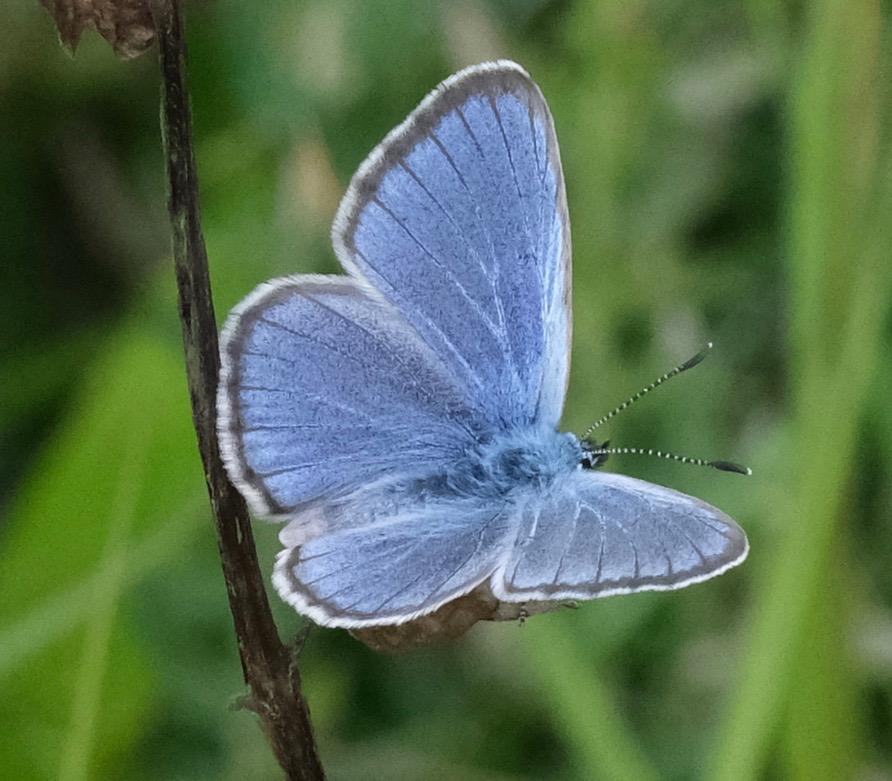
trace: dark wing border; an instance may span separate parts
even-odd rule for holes
[[[239,389],[241,385],[241,349],[255,322],[270,308],[312,285],[341,286],[365,295],[374,301],[381,301],[380,295],[358,280],[340,275],[303,274],[272,279],[259,285],[231,311],[220,335],[220,374],[217,392],[217,433],[222,460],[231,481],[246,498],[253,512],[258,515],[274,519],[293,516],[294,510],[281,505],[266,488],[263,479],[247,464],[241,439],[244,427],[239,402]]]
[[[332,227],[332,241],[339,261],[351,275],[363,277],[353,260],[355,249],[353,239],[358,221],[367,204],[374,196],[385,174],[407,157],[419,142],[425,140],[444,117],[462,106],[471,97],[477,95],[493,97],[511,93],[523,97],[532,112],[546,120],[547,157],[559,178],[558,206],[565,217],[564,262],[570,263],[570,237],[564,181],[557,138],[552,116],[542,92],[529,75],[520,65],[508,60],[499,60],[471,66],[454,74],[442,82],[423,99],[419,105],[372,150],[357,170],[341,202]]]

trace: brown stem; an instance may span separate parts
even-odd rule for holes
[[[186,78],[186,50],[181,0],[151,0],[159,45],[162,76],[162,139],[169,182],[169,211],[188,379],[195,428],[214,515],[221,559],[245,680],[251,691],[251,708],[256,711],[288,780],[317,781],[324,777],[313,738],[308,710],[301,692],[299,672],[291,653],[281,642],[271,614],[256,555],[249,515],[244,500],[227,478],[218,450],[215,401],[219,370],[219,353],[206,250],[201,230],[197,174],[192,139],[191,116]]]

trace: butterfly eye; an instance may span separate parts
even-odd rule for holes
[[[600,443],[587,439],[582,442],[582,454],[580,460],[580,465],[584,469],[589,470],[596,469],[608,460],[608,454],[604,452],[609,446],[609,440]]]

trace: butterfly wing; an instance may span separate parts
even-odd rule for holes
[[[577,471],[544,498],[534,497],[520,507],[519,535],[510,557],[491,579],[494,595],[507,602],[580,600],[639,591],[676,589],[711,578],[742,562],[748,553],[746,534],[730,517],[696,498],[640,480],[609,473]]]
[[[333,243],[346,271],[367,281],[390,300],[471,393],[477,409],[497,428],[540,422],[556,427],[561,414],[569,368],[570,312],[570,231],[558,146],[550,111],[539,89],[519,65],[504,61],[470,67],[445,80],[375,149],[355,175],[334,223]]]
[[[320,536],[296,548],[280,552],[272,581],[280,595],[300,612],[323,625],[353,628],[399,624],[436,611],[438,607],[471,591],[493,572],[500,556],[516,534],[515,523],[502,504],[481,502],[468,499],[424,505],[388,515],[372,525],[347,529]]]
[[[375,149],[356,174],[343,201],[332,233],[336,250],[351,278],[297,277],[263,285],[234,311],[223,331],[223,368],[218,400],[220,445],[230,476],[260,514],[291,514],[311,500],[334,496],[387,474],[434,473],[457,459],[477,436],[535,420],[554,426],[560,417],[569,367],[569,229],[559,156],[551,117],[541,92],[518,65],[501,61],[470,68],[448,79]]]
[[[349,277],[299,276],[263,284],[234,311],[223,331],[221,381],[218,394],[218,427],[223,457],[231,478],[259,514],[292,514],[299,505],[313,498],[338,494],[356,485],[375,482],[387,474],[437,470],[455,461],[473,439],[472,428],[480,426],[467,395],[447,367],[388,303]]]

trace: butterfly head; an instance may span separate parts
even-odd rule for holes
[[[580,443],[582,449],[582,453],[579,464],[583,469],[592,470],[601,466],[609,459],[609,453],[605,452],[609,445],[609,440],[599,443],[591,439],[583,439]]]

